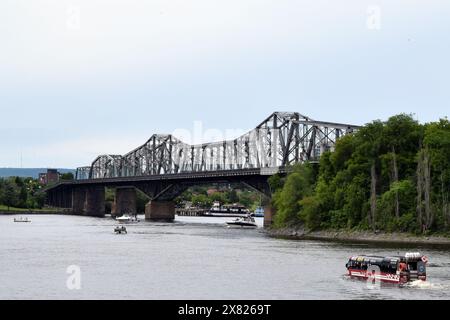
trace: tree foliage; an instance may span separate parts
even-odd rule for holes
[[[44,204],[45,196],[44,194],[38,192],[41,187],[37,180],[30,178],[11,177],[13,178],[0,179],[0,205],[3,205],[7,207],[24,208],[35,209],[42,208]]]
[[[353,134],[345,136],[338,140],[334,151],[325,153],[321,156],[317,175],[311,174],[313,165],[306,164],[297,166],[286,178],[278,177],[271,178],[271,185],[275,190],[273,202],[277,210],[275,221],[276,227],[292,224],[303,224],[310,229],[343,228],[352,228],[394,231],[423,232],[448,232],[450,228],[449,196],[450,192],[450,125],[447,119],[423,125],[414,120],[411,115],[402,114],[391,117],[384,122],[378,120],[365,125]]]

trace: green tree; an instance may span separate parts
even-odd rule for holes
[[[414,232],[420,229],[415,218],[415,190],[414,183],[408,179],[392,183],[391,188],[382,195],[379,200],[378,205],[380,209],[381,218],[380,219],[380,227],[388,231],[409,231]],[[394,200],[398,197],[399,201],[399,215],[398,217],[393,214],[396,209]]]
[[[251,208],[256,199],[254,193],[246,191],[242,191],[244,192],[240,192],[238,196],[238,202],[247,208]]]
[[[69,173],[64,173],[60,175],[60,179],[64,181],[70,181],[74,180],[74,176],[72,172],[67,172]]]
[[[225,194],[220,192],[215,192],[217,193],[213,193],[209,198],[211,201],[212,202],[218,201],[219,202],[222,204],[226,203],[227,201]]]
[[[19,188],[19,192],[18,197],[17,206],[22,208],[27,207],[28,193],[27,188],[25,184],[22,184]]]
[[[3,204],[7,206],[9,212],[11,206],[12,207],[13,207],[17,205],[19,198],[19,191],[16,185],[11,181],[5,181],[2,188],[1,199]]]
[[[436,212],[435,217],[435,229],[441,229],[443,228],[450,229],[450,207],[449,203],[450,187],[450,122],[446,119],[441,119],[440,121],[427,124],[425,128],[424,144],[429,153],[431,177],[430,176],[431,198],[432,206]]]
[[[319,165],[318,176],[312,169],[309,174],[299,165],[286,178],[276,175],[268,179],[273,193],[273,202],[277,210],[275,218],[275,226],[283,226],[300,222],[310,229],[321,228],[347,228],[380,229],[388,231],[403,231],[416,232],[424,223],[429,231],[450,231],[450,207],[449,203],[450,187],[450,125],[447,119],[423,125],[414,120],[411,115],[402,114],[391,117],[385,122],[377,120],[362,127],[354,133],[342,137],[337,141],[334,151],[322,154]]]
[[[272,192],[276,192],[278,190],[282,189],[285,181],[286,180],[279,175],[280,174],[276,174],[270,177],[269,176],[268,182]]]
[[[194,206],[203,207],[203,208],[207,208],[211,207],[212,203],[212,201],[207,195],[203,194],[197,194],[192,197],[192,202]]]
[[[289,174],[282,188],[274,193],[273,200],[277,209],[277,213],[275,216],[274,222],[276,226],[283,226],[291,224],[295,224],[301,222],[301,217],[300,213],[301,205],[300,201],[306,196],[312,195],[314,180],[312,166],[311,164],[299,164],[294,167],[292,173]]]
[[[239,202],[239,198],[235,189],[231,189],[233,190],[228,191],[226,195],[227,201],[229,203],[235,203]]]

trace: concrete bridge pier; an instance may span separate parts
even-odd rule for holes
[[[272,204],[269,203],[269,204],[264,207],[264,223],[263,221],[264,228],[267,228],[271,226],[273,222],[273,218],[276,212],[276,211]]]
[[[72,191],[72,213],[81,215],[85,212],[84,211],[86,199],[86,189],[84,188],[74,188]]]
[[[61,190],[56,190],[47,194],[47,200],[46,198],[47,203],[54,207],[59,208],[72,208],[72,190],[70,189],[59,189]]]
[[[175,217],[175,203],[172,201],[164,201],[152,200],[145,206],[145,219],[153,221],[173,221]]]
[[[136,215],[137,211],[136,203],[137,199],[136,189],[133,187],[117,187],[115,191],[115,199],[111,209],[111,216],[115,217],[116,216],[120,216],[124,214]]]
[[[84,215],[90,216],[101,217],[105,216],[105,188],[102,186],[90,186],[86,188],[86,199],[84,211]]]

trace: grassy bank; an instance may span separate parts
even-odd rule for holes
[[[0,214],[17,214],[24,213],[35,214],[42,213],[40,214],[55,213],[60,213],[61,211],[60,209],[52,208],[35,209],[21,208],[9,207],[2,205],[0,205]]]

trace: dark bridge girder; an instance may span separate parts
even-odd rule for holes
[[[243,183],[259,191],[265,195],[270,197],[270,191],[267,181],[269,177],[275,173],[279,173],[283,174],[287,172],[288,168],[279,168],[276,170],[253,169],[233,170],[226,170],[205,172],[173,174],[131,177],[124,177],[99,179],[77,180],[69,182],[63,182],[46,189],[48,202],[55,205],[59,204],[57,196],[75,189],[85,188],[97,186],[114,188],[119,187],[133,187],[140,190],[153,200],[172,200],[184,191],[191,186],[200,184],[221,183]]]
[[[173,200],[188,188],[192,186],[202,184],[221,183],[244,184],[260,192],[269,198],[271,194],[268,179],[274,173],[272,170],[248,169],[246,170],[220,171],[199,173],[158,175],[150,176],[81,180],[61,183],[47,189],[47,203],[52,206],[59,206],[60,202],[54,200],[63,195],[67,198],[72,197],[71,205],[74,213],[98,216],[102,216],[106,213],[101,208],[104,203],[104,191],[106,187],[116,188],[116,200],[114,204],[112,214],[134,213],[128,204],[134,202],[134,210],[135,212],[135,196],[126,189],[135,188],[146,194],[151,199],[146,208],[146,218],[151,219],[156,216],[160,218],[173,219],[174,213]],[[287,168],[280,168],[276,171],[282,174],[287,172]],[[124,205],[121,201],[128,203]],[[96,208],[96,212],[91,208]]]

